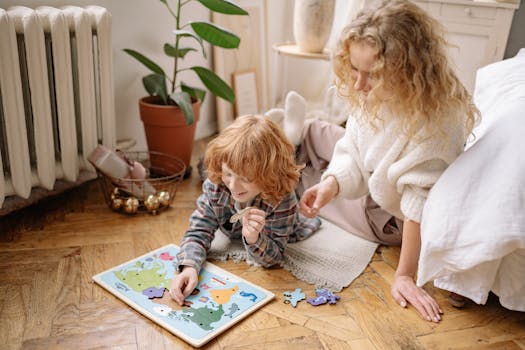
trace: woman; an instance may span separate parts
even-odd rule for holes
[[[440,322],[442,312],[434,299],[414,282],[420,249],[420,228],[421,214],[429,191],[442,173],[460,154],[478,116],[470,96],[453,71],[446,54],[446,42],[438,23],[411,2],[402,0],[380,2],[360,12],[352,23],[343,30],[334,59],[334,67],[338,92],[350,102],[351,112],[345,131],[319,121],[311,122],[305,130],[301,151],[317,169],[313,172],[322,173],[321,181],[306,190],[300,200],[300,210],[306,217],[313,217],[334,198],[346,198],[330,204],[322,214],[367,239],[384,244],[401,244],[401,253],[391,292],[397,303],[403,307],[412,304],[427,321]],[[322,158],[331,162],[323,173]],[[303,176],[303,182],[308,182],[316,176]]]

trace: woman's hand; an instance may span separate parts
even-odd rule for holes
[[[182,306],[186,297],[190,295],[197,285],[198,279],[198,272],[194,268],[189,266],[185,266],[182,271],[172,279],[170,286],[170,295],[178,304]]]
[[[265,225],[265,220],[266,214],[263,210],[252,208],[243,216],[242,221],[243,228],[242,229],[242,234],[248,244],[253,244],[257,242],[260,233]]]
[[[436,301],[423,289],[416,285],[412,277],[408,276],[396,276],[391,291],[393,297],[401,307],[406,307],[408,303],[412,304],[422,316],[422,317],[428,321],[439,322],[441,318],[440,314],[443,313]]]
[[[319,210],[333,199],[339,191],[339,184],[334,176],[329,176],[319,183],[313,186],[304,192],[299,204],[299,209],[302,214],[307,217],[312,218],[318,215]]]

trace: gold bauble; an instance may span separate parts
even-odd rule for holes
[[[158,193],[158,197],[159,203],[163,206],[168,206],[170,203],[170,196],[169,192],[165,191],[162,191]]]
[[[160,205],[158,197],[156,195],[152,194],[153,195],[149,195],[144,202],[144,204],[148,211],[154,211],[159,208],[159,204]]]
[[[131,197],[126,200],[124,205],[124,209],[126,213],[133,214],[137,212],[139,206],[139,202],[137,198],[133,197]]]
[[[121,198],[113,198],[111,204],[112,209],[117,210],[121,209],[122,208],[124,204],[124,200]]]

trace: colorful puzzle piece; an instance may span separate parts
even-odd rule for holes
[[[314,306],[316,306],[328,303],[329,304],[335,304],[340,298],[341,297],[332,293],[332,292],[325,289],[316,289],[316,293],[317,297],[315,298],[309,298],[308,297],[307,302]]]
[[[160,288],[152,287],[150,287],[142,291],[142,294],[147,296],[149,299],[156,298],[162,298],[164,294],[165,289],[164,287]]]
[[[240,294],[240,296],[248,298],[253,302],[255,302],[257,300],[257,296],[256,295],[252,293],[248,293],[244,291],[241,291]]]
[[[286,291],[284,293],[285,299],[284,303],[286,304],[290,303],[294,308],[296,307],[298,302],[305,299],[306,297],[305,295],[300,288],[296,288],[294,292]]]

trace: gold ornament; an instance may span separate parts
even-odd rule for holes
[[[111,204],[112,209],[117,210],[121,209],[122,208],[124,204],[124,200],[121,198],[113,198]]]
[[[158,209],[160,204],[157,196],[152,194],[153,195],[149,195],[144,202],[144,204],[146,207],[148,211],[153,212],[157,210],[155,209]]]
[[[126,200],[124,205],[124,209],[126,213],[132,214],[136,213],[138,209],[139,203],[138,199],[134,197],[131,197]]]
[[[158,197],[159,203],[163,206],[169,206],[170,196],[169,192],[165,191],[162,191],[158,193]]]

